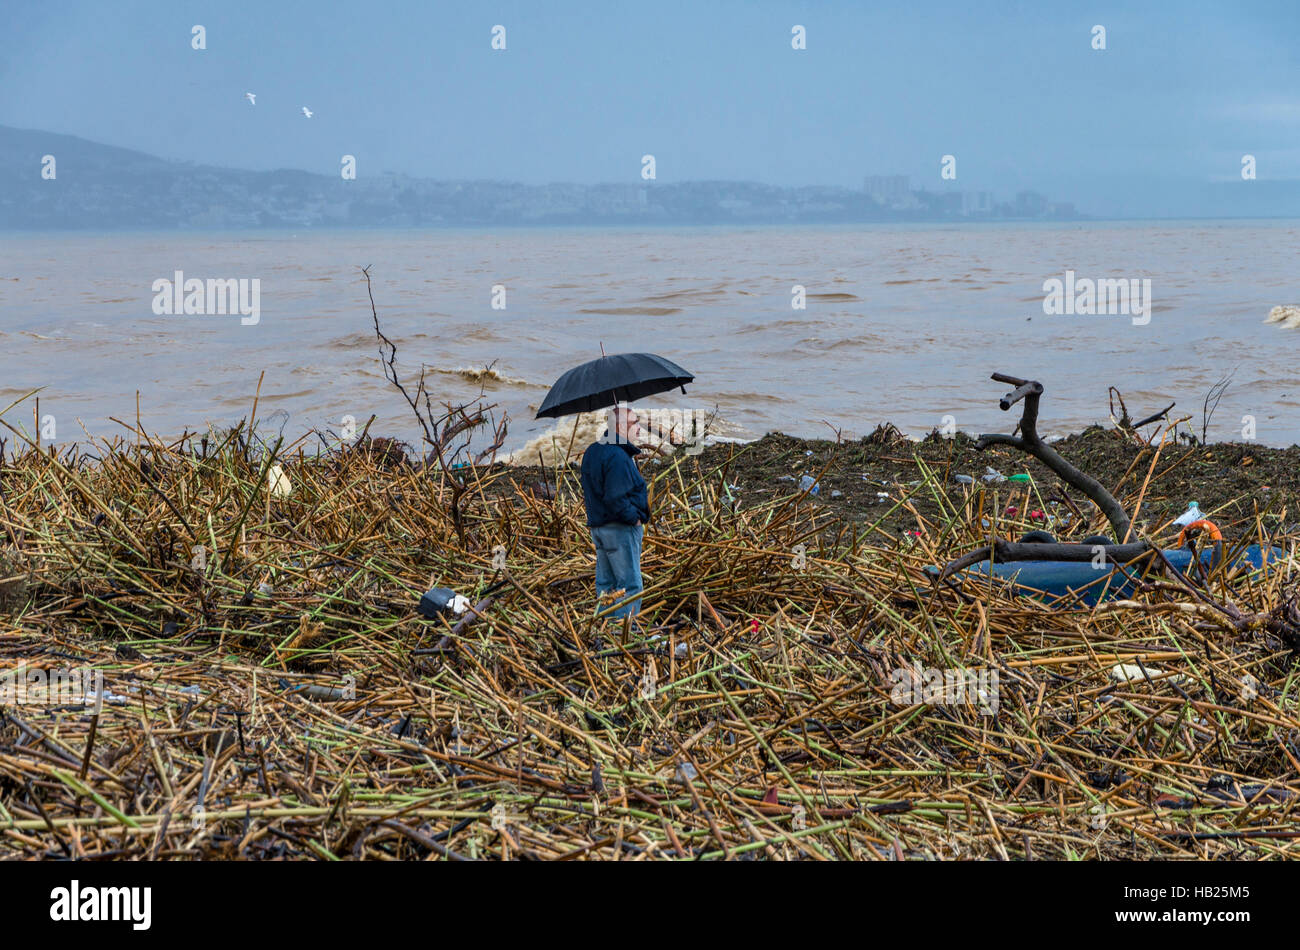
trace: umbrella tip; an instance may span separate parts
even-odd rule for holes
[[[606,356],[605,351],[603,344],[603,341],[600,341],[600,347],[602,355],[602,358]]]

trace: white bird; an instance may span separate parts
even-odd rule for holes
[[[302,108],[302,112],[305,117],[309,119],[313,116],[313,114],[310,109],[304,106]]]
[[[249,100],[250,104],[255,105],[255,101],[256,95],[250,92],[245,94],[245,98]]]

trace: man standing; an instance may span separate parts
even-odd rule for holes
[[[649,517],[646,483],[633,460],[641,451],[634,443],[640,431],[638,417],[629,407],[620,406],[611,410],[609,427],[599,441],[587,448],[581,465],[581,479],[588,524],[595,544],[597,561],[595,582],[598,595],[622,588],[629,597],[642,591],[640,561],[644,523]],[[612,612],[611,616],[635,615],[639,610],[641,598],[637,597]]]

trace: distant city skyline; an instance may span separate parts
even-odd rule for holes
[[[907,175],[916,189],[944,191],[943,160],[951,155],[954,187],[1007,200],[1024,191],[1060,198],[1097,217],[1192,216],[1233,212],[1193,197],[1205,185],[1235,186],[1247,214],[1268,213],[1256,186],[1300,180],[1300,93],[1296,85],[1300,7],[1293,3],[1154,0],[1140,8],[1104,1],[1087,9],[1059,0],[983,9],[953,0],[937,0],[919,17],[914,7],[724,0],[705,6],[667,0],[650,7],[557,1],[544,7],[504,0],[488,9],[400,1],[359,10],[349,3],[287,0],[269,6],[238,0],[219,5],[140,0],[113,6],[74,0],[55,8],[32,0],[8,0],[0,10],[0,124],[70,134],[175,160],[263,171],[290,168],[335,175],[342,155],[355,155],[361,178],[385,171],[444,180],[611,183],[639,181],[644,156],[653,154],[659,183],[721,180],[860,189],[866,175]],[[202,26],[203,49],[193,49],[195,26]],[[1240,176],[1247,155],[1257,180]]]
[[[69,136],[0,127],[0,229],[231,228],[590,224],[594,225],[844,223],[986,220],[1079,220],[1074,203],[1054,201],[1035,191],[1020,191],[1013,200],[999,201],[992,192],[913,188],[908,176],[866,176],[860,190],[831,186],[782,187],[752,182],[718,181],[528,184],[486,180],[452,181],[389,173],[353,178],[355,167],[346,156],[338,177],[296,170],[256,171],[170,161]]]

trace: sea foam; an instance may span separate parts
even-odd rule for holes
[[[1273,307],[1265,321],[1267,323],[1279,323],[1282,327],[1287,329],[1300,328],[1300,306],[1282,305]]]

